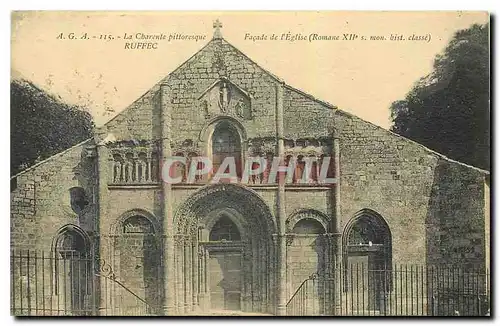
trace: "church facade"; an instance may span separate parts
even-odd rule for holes
[[[489,173],[451,160],[416,143],[360,119],[291,86],[262,68],[224,39],[217,25],[213,39],[178,68],[155,85],[120,114],[99,129],[95,137],[50,158],[13,177],[11,196],[11,244],[13,250],[40,250],[60,259],[69,252],[90,257],[100,271],[111,269],[114,279],[162,314],[183,315],[226,310],[281,315],[286,315],[288,304],[303,282],[313,275],[330,275],[335,283],[337,266],[347,271],[350,263],[361,263],[374,269],[401,264],[412,264],[425,267],[437,264],[489,267]],[[99,295],[95,305],[98,313],[109,314],[106,310],[120,306],[124,312],[133,308],[132,302],[106,288],[103,282],[95,285]],[[213,174],[228,156],[234,158],[238,182],[211,182]],[[262,171],[241,182],[250,157],[267,158]],[[191,163],[198,157],[209,158],[213,165],[209,172],[190,178],[189,167],[203,169],[203,162]],[[162,182],[165,162],[173,156],[185,158],[170,166],[168,173],[180,179],[175,183]],[[271,160],[277,156],[284,167],[294,168],[270,178]],[[321,164],[329,157],[326,173],[336,182],[323,184],[319,178]],[[57,294],[47,288],[40,300],[48,304]],[[341,295],[334,299],[321,299],[333,307],[344,304]],[[16,284],[26,287],[21,276],[12,275]],[[261,168],[255,162],[250,169]],[[49,283],[58,283],[56,275]],[[306,160],[314,162],[306,168]],[[71,305],[80,299],[73,297]]]

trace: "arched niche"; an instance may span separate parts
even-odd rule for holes
[[[330,229],[328,228],[330,218],[323,213],[314,209],[301,209],[292,213],[287,219],[286,224],[287,233],[294,233],[293,229],[298,222],[305,219],[310,219],[314,220],[319,223],[322,227],[324,231],[323,233],[329,232],[327,231]]]
[[[323,234],[325,233],[325,229],[324,227],[318,220],[310,218],[305,218],[298,221],[293,228],[292,231],[293,234]]]
[[[328,255],[328,244],[325,235],[327,230],[328,220],[321,212],[310,209],[305,209],[292,214],[287,221],[287,272],[288,286],[287,291],[289,297],[298,289],[301,284],[313,274],[323,275],[326,270]],[[323,311],[326,297],[325,299],[324,283],[318,282],[310,289],[311,299],[310,308],[313,306]],[[311,310],[310,313],[316,313]]]
[[[78,214],[82,213],[89,203],[84,188],[80,187],[73,187],[69,189],[70,195],[70,202],[72,210],[77,214]]]
[[[113,240],[114,244],[112,261],[113,265],[113,270],[123,284],[131,291],[148,302],[159,302],[162,297],[160,289],[161,265],[161,244],[158,237],[158,226],[154,217],[150,214],[142,210],[132,210],[122,215],[113,226],[114,235]],[[124,292],[122,288],[117,287],[115,290],[122,293],[116,293],[123,296],[120,306],[123,312],[133,314],[136,303],[136,298]]]
[[[123,230],[124,222],[131,217],[139,216],[149,221],[152,227],[152,234],[157,235],[161,233],[161,228],[157,218],[153,214],[146,210],[141,208],[137,208],[135,209],[129,210],[121,214],[111,225],[109,231],[111,235],[118,236],[122,234]]]

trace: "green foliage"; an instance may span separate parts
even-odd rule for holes
[[[390,129],[395,132],[418,142],[453,159],[488,170],[490,169],[490,113],[489,56],[489,24],[481,25],[476,24],[467,29],[458,31],[448,45],[442,54],[436,56],[431,74],[420,79],[408,93],[405,99],[393,102],[390,108],[393,125]]]
[[[78,106],[65,104],[42,90],[29,81],[21,80],[12,80],[11,85],[11,176],[36,163],[91,137],[94,125],[91,115]]]

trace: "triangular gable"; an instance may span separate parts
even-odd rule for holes
[[[237,48],[222,38],[215,38],[211,40],[169,74],[161,79],[152,87],[126,108],[100,127],[100,132],[106,133],[116,125],[123,123],[127,115],[134,114],[133,109],[142,110],[145,102],[152,102],[152,99],[159,89],[162,83],[168,83],[171,77],[176,76],[185,67],[201,56],[213,46],[229,46],[239,56],[251,63],[254,67],[260,70],[266,75],[287,89],[295,93],[319,104],[326,109],[333,110],[335,114],[339,114],[354,117],[371,125],[381,129],[390,134],[397,137],[403,138],[415,144],[429,152],[450,161],[455,162],[480,171],[489,174],[489,172],[452,160],[441,154],[437,153],[430,149],[422,145],[395,133],[375,125],[354,115],[339,109],[335,106],[287,84],[280,78],[262,67]],[[241,94],[251,100],[252,96],[246,90],[224,76],[220,76],[198,95],[198,100],[202,99],[221,82],[226,81]],[[89,139],[73,147],[80,146],[91,139]],[[32,169],[34,166],[24,171],[18,173],[18,175]],[[35,166],[51,159],[49,158]],[[54,154],[54,157],[61,154]]]

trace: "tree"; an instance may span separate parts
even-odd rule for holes
[[[36,163],[91,137],[94,125],[91,115],[80,107],[64,103],[40,89],[31,82],[24,80],[11,80],[11,176]]]
[[[489,24],[481,25],[476,24],[467,29],[457,31],[452,39],[442,54],[437,55],[434,61],[432,73],[420,79],[409,92],[404,99],[393,102],[390,108],[393,124],[391,130],[426,146],[453,159],[488,170],[490,169],[490,132],[489,41]]]

